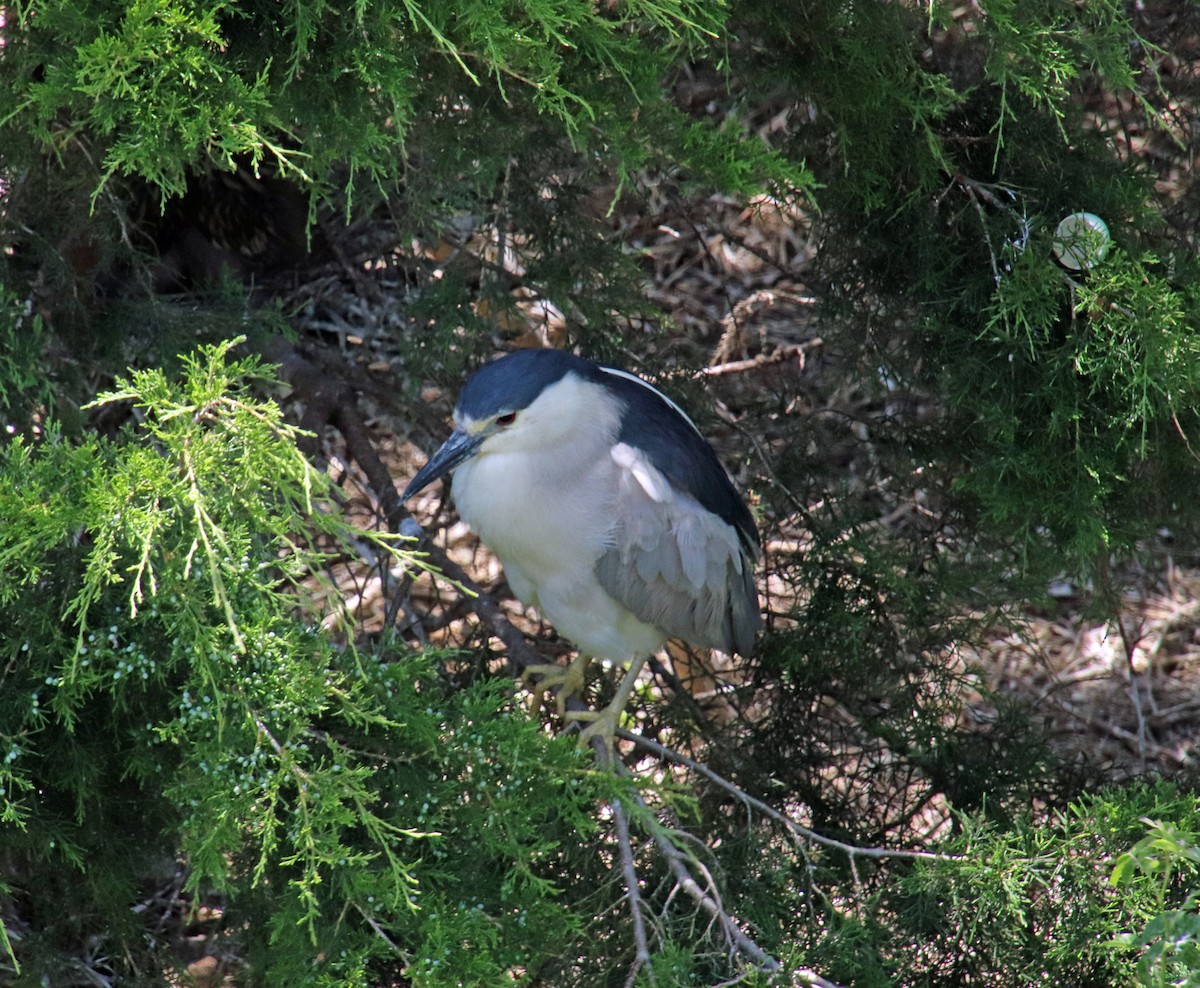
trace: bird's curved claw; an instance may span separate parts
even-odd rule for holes
[[[546,694],[555,689],[555,706],[559,717],[567,717],[566,702],[570,697],[582,695],[586,684],[585,672],[590,658],[578,654],[567,666],[552,663],[529,666],[521,674],[521,680],[530,688],[533,697],[531,706],[534,714],[543,707]]]
[[[621,717],[625,712],[631,694],[646,660],[644,656],[634,656],[612,701],[600,711],[572,711],[567,716],[574,721],[591,721],[590,725],[580,732],[580,744],[585,747],[595,738],[601,738],[609,755],[613,753],[616,733]]]
[[[580,731],[579,741],[580,747],[587,747],[593,738],[600,738],[611,755],[613,750],[616,731],[625,706],[623,702],[618,706],[615,701],[599,711],[572,711],[568,716],[572,721],[591,722]]]
[[[556,664],[528,666],[521,675],[522,681],[527,681],[533,694],[533,710],[541,710],[546,692],[556,688],[555,701],[557,712],[562,719],[578,722],[590,722],[580,733],[580,744],[585,747],[595,738],[601,738],[609,752],[613,751],[615,734],[645,660],[645,656],[634,656],[612,701],[601,710],[566,710],[566,702],[570,697],[582,695],[586,684],[585,673],[590,657],[578,654],[566,667]]]

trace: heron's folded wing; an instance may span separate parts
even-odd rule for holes
[[[611,451],[618,473],[613,543],[596,562],[596,575],[606,591],[642,620],[663,630],[671,637],[730,653],[749,654],[760,620],[757,593],[753,579],[752,564],[734,527],[700,505],[693,497],[674,488],[636,447],[620,442]]]

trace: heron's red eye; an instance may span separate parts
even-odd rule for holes
[[[495,421],[498,426],[506,426],[512,424],[516,418],[516,412],[510,412],[497,417]]]

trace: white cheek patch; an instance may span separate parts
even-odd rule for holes
[[[673,496],[668,483],[660,472],[648,464],[643,455],[635,448],[625,443],[618,443],[612,447],[611,456],[615,463],[633,477],[648,497],[657,503],[664,503]]]

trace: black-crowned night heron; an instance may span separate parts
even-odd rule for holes
[[[761,619],[752,569],[760,547],[753,518],[708,443],[675,404],[638,377],[557,350],[518,350],[482,367],[467,380],[454,412],[455,430],[403,492],[405,500],[453,470],[453,493],[461,517],[502,562],[512,590],[576,645],[580,653],[567,669],[554,665],[533,667],[537,693],[559,685],[559,711],[566,696],[583,691],[586,663],[593,657],[631,664],[613,702],[601,713],[571,715],[596,721],[583,734],[610,740],[644,661],[673,637],[728,653],[749,654]]]

